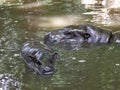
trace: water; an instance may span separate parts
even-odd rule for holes
[[[49,77],[43,77],[36,75],[32,72],[27,69],[20,55],[20,50],[23,43],[30,40],[37,40],[42,41],[43,39],[44,34],[48,32],[68,25],[75,24],[88,23],[103,27],[104,28],[111,29],[114,31],[119,30],[120,27],[113,24],[112,26],[106,25],[106,23],[96,23],[94,20],[94,15],[86,14],[82,14],[87,12],[86,11],[80,1],[81,0],[72,0],[74,1],[68,0],[53,0],[55,1],[47,0],[37,0],[34,2],[29,0],[25,0],[25,2],[22,1],[24,0],[9,0],[9,2],[5,2],[1,1],[0,6],[0,90],[62,90],[60,89],[67,90],[119,90],[120,88],[120,59],[119,57],[120,53],[120,49],[119,45],[115,44],[107,45],[102,45],[88,49],[82,49],[77,51],[69,50],[70,49],[65,50],[61,48],[58,48],[59,58],[58,66],[58,70],[53,76]],[[27,3],[29,2],[30,4]]]

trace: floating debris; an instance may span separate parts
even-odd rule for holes
[[[86,60],[79,60],[78,62],[82,63],[86,62]]]
[[[18,54],[14,54],[15,57],[18,57],[20,55]]]
[[[72,57],[73,60],[77,59],[75,58],[77,57]]]
[[[116,66],[120,66],[120,64],[115,64]]]

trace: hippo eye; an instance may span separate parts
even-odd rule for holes
[[[71,35],[72,33],[68,31],[63,32],[64,35]]]
[[[90,34],[86,33],[84,35],[85,40],[86,38],[87,40],[90,36]]]

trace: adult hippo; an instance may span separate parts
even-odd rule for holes
[[[56,61],[57,53],[56,53],[48,48],[44,44],[36,43],[38,44],[31,42],[27,43],[25,43],[22,48],[22,56],[24,60],[24,61],[28,67],[36,73],[36,74],[41,75],[52,75],[56,70],[56,64],[57,66],[56,62],[57,63]]]
[[[87,24],[84,24],[80,25],[74,25],[65,27],[61,29],[56,30],[52,32],[47,33],[44,38],[44,43],[48,45],[58,44],[62,45],[61,44],[63,45],[68,44],[66,45],[71,45],[72,48],[75,48],[79,46],[80,47],[84,47],[88,46],[87,47],[94,44],[107,43],[119,43],[120,45],[120,32],[117,32],[113,33],[113,32],[109,30],[105,30],[98,27],[96,27],[92,25]]]

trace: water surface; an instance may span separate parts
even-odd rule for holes
[[[82,14],[86,12],[83,5],[81,5],[81,1],[79,0],[52,0],[54,1],[48,0],[24,0],[26,1],[20,0],[16,1],[14,0],[10,0],[10,2],[4,2],[0,1],[0,57],[0,90],[62,90],[60,89],[67,90],[119,90],[120,88],[120,56],[119,58],[120,53],[120,49],[119,45],[115,44],[107,45],[102,45],[95,47],[90,48],[88,49],[84,49],[78,50],[78,51],[60,48],[56,47],[59,54],[58,70],[53,76],[49,77],[42,77],[37,75],[32,72],[27,68],[26,67],[20,55],[20,50],[23,43],[28,41],[31,40],[38,40],[42,42],[44,34],[48,32],[68,25],[75,24],[88,23],[105,28],[110,29],[114,31],[119,30],[120,27],[115,25],[111,26],[106,26],[106,24],[96,24],[96,23],[93,19],[93,15],[84,14]]]

